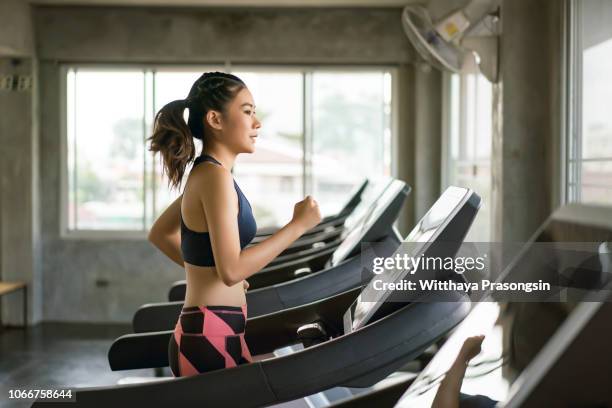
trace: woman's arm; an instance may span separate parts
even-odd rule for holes
[[[432,404],[432,408],[459,408],[459,401],[460,391],[462,383],[468,363],[475,356],[480,353],[482,341],[485,337],[481,335],[467,338],[464,343],[454,363],[446,374],[439,387],[434,400]]]
[[[217,273],[226,285],[232,286],[249,277],[259,271],[275,258],[306,231],[319,223],[321,217],[317,203],[310,196],[295,205],[293,220],[268,238],[253,246],[240,250],[238,226],[236,222],[238,207],[237,197],[230,172],[219,166],[210,166],[209,172],[201,177],[201,200],[206,216]]]
[[[148,240],[179,266],[184,267],[181,249],[180,220],[180,213],[182,198],[181,194],[158,218],[154,223],[151,228],[148,235]]]

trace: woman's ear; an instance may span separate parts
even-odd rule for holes
[[[212,128],[216,130],[222,130],[222,120],[220,112],[212,110],[211,110],[207,112],[205,119],[208,125]]]

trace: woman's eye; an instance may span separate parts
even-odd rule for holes
[[[253,112],[250,111],[246,111],[244,112],[249,115]]]

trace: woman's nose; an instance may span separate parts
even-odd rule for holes
[[[258,129],[261,127],[261,122],[256,118],[255,117],[254,126],[257,130]]]

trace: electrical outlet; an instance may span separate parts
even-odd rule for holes
[[[17,90],[20,91],[27,91],[31,90],[32,84],[32,78],[33,77],[29,76],[22,75],[18,77],[17,86]]]
[[[10,91],[13,89],[14,77],[13,75],[4,75],[0,76],[0,90],[5,91]]]

